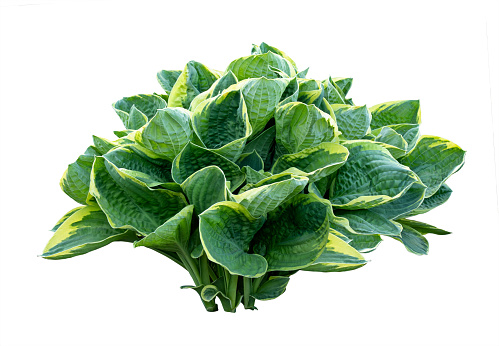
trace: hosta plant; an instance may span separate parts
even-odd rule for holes
[[[389,101],[369,107],[355,104],[347,95],[352,83],[352,78],[307,78],[307,70],[300,70],[292,59],[279,49],[263,43],[254,46],[250,55],[233,60],[223,72],[194,61],[189,61],[183,70],[162,70],[156,76],[164,92],[125,97],[112,105],[126,128],[115,132],[117,139],[93,138],[93,144],[68,167],[61,180],[62,190],[81,205],[67,212],[52,229],[54,233],[41,256],[48,259],[62,259],[84,254],[116,241],[130,242],[135,247],[147,247],[170,259],[189,272],[194,284],[182,287],[196,290],[207,311],[217,311],[217,298],[225,311],[234,312],[241,302],[246,309],[255,309],[255,300],[271,300],[283,294],[291,276],[298,271],[337,272],[358,269],[367,263],[362,254],[373,251],[383,239],[391,238],[400,242],[411,252],[421,255],[428,252],[427,233],[446,235],[444,230],[410,218],[425,213],[447,201],[452,192],[445,181],[463,165],[465,152],[456,144],[437,136],[419,136],[420,104],[417,100]]]

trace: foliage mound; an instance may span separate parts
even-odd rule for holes
[[[225,311],[234,312],[241,301],[246,309],[255,309],[255,300],[277,299],[285,290],[291,275],[298,271],[337,272],[358,269],[367,263],[362,254],[373,251],[384,238],[397,239],[411,252],[420,255],[428,253],[427,233],[443,235],[450,232],[408,218],[429,211],[447,201],[453,191],[444,182],[463,165],[465,152],[457,145],[441,137],[419,135],[420,103],[416,100],[390,101],[369,107],[356,105],[347,95],[352,84],[352,78],[311,79],[306,77],[308,69],[300,72],[293,60],[277,48],[262,43],[254,46],[250,55],[232,61],[223,73],[195,61],[189,61],[183,70],[162,70],[156,76],[165,93],[141,94],[121,99],[112,105],[126,129],[114,132],[118,138],[110,140],[94,136],[92,145],[68,167],[61,180],[62,191],[82,205],[67,212],[57,223],[42,256],[48,259],[63,259],[87,253],[115,241],[132,242],[134,247],[145,246],[170,259],[190,273],[194,286],[182,286],[197,291],[207,311],[217,311],[217,296]]]

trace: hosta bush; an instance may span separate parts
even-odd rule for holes
[[[436,136],[419,136],[420,104],[417,100],[390,101],[371,106],[357,105],[347,96],[352,83],[352,78],[329,78],[322,80],[308,78],[284,52],[263,43],[253,47],[252,54],[232,61],[224,71],[215,70],[195,61],[189,61],[183,70],[162,70],[157,75],[163,94],[141,94],[123,98],[112,105],[126,128],[115,132],[117,139],[110,140],[94,136],[92,145],[69,166],[61,180],[62,190],[81,205],[67,212],[56,225],[42,256],[48,259],[63,259],[87,253],[115,241],[124,241],[149,248],[170,259],[189,272],[195,285],[182,287],[196,290],[208,311],[217,311],[217,298],[225,311],[235,311],[241,301],[246,309],[255,309],[255,300],[270,300],[284,293],[291,275],[300,270],[319,272],[337,272],[358,269],[367,263],[362,253],[373,251],[383,239],[392,238],[402,243],[409,251],[419,255],[428,253],[427,233],[443,235],[449,232],[409,218],[429,211],[447,201],[453,191],[444,183],[464,162],[464,151],[452,142]]]

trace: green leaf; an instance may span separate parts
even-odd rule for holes
[[[324,250],[327,241],[329,226],[328,205],[321,199],[313,194],[299,194],[267,215],[268,219],[253,240],[253,250],[257,253],[263,255],[268,263],[268,271],[282,270],[287,271],[304,268],[313,263]]]
[[[215,165],[219,167],[224,173],[227,180],[231,182],[231,191],[233,191],[239,187],[245,180],[245,175],[236,164],[224,157],[214,152],[196,145],[191,142],[185,146],[181,153],[174,159],[172,170],[172,176],[175,182],[182,184],[190,175],[203,168]]]
[[[195,212],[199,215],[215,203],[227,200],[226,181],[223,171],[216,166],[208,166],[197,171],[187,178],[181,185],[182,189],[186,195],[190,203],[194,205]]]
[[[97,150],[100,155],[102,155],[106,153],[110,150],[117,146],[117,144],[110,141],[104,138],[103,138],[93,135],[93,140],[95,149]]]
[[[189,108],[193,112],[197,107],[200,104],[204,101],[212,97],[214,97],[224,92],[231,86],[238,83],[237,79],[234,74],[230,71],[226,72],[221,78],[214,82],[210,88],[206,91],[196,96],[192,101]]]
[[[156,95],[142,94],[129,97],[125,97],[118,101],[113,104],[113,108],[120,118],[127,129],[138,129],[138,127],[129,127],[133,125],[137,125],[137,120],[135,119],[130,120],[130,113],[133,106],[143,114],[148,118],[146,119],[151,119],[156,113],[158,109],[166,108],[167,104],[162,98]],[[137,114],[133,116],[138,118]]]
[[[255,184],[264,179],[268,177],[268,176],[263,173],[265,172],[259,172],[248,166],[246,166],[241,169],[246,175],[246,181],[248,185],[250,185]],[[245,189],[243,187],[241,190]]]
[[[51,230],[53,232],[57,231],[58,228],[72,215],[79,210],[85,207],[83,206],[79,206],[77,207],[72,209],[65,214],[64,215],[54,226]]]
[[[417,231],[413,228],[407,224],[402,225],[403,229],[399,237],[391,237],[402,242],[408,251],[417,255],[428,255],[429,245],[427,239]]]
[[[67,218],[60,226],[49,241],[44,250],[42,257],[48,259],[64,259],[87,253],[109,244],[114,241],[125,241],[132,242],[137,239],[135,232],[124,229],[116,229],[110,226],[105,214],[96,206],[86,206],[79,209]]]
[[[273,210],[287,199],[297,194],[303,190],[308,182],[308,179],[304,177],[293,176],[288,179],[260,186],[256,188],[250,189],[238,195],[234,195],[233,197],[235,201],[243,206],[255,217],[259,217]]]
[[[192,122],[193,128],[198,137],[206,148],[211,149],[221,155],[226,157],[231,160],[237,159],[242,152],[246,140],[252,132],[252,128],[249,121],[245,103],[240,91],[235,91],[227,91],[222,94],[206,100],[199,104],[192,115]]]
[[[263,275],[267,270],[267,262],[261,255],[249,253],[249,244],[264,222],[264,218],[254,218],[244,207],[237,203],[233,202],[221,202],[212,206],[199,215],[200,221],[200,235],[203,246],[210,260],[223,266],[232,274],[255,278]]]
[[[293,168],[302,171],[301,175],[307,176],[310,182],[315,182],[337,171],[347,160],[349,153],[347,149],[343,146],[338,144],[330,143],[325,142],[311,148],[303,150],[295,154],[281,155],[272,168],[272,174],[280,173]]]
[[[347,95],[347,94],[351,87],[353,80],[354,79],[350,78],[337,77],[335,78],[330,78],[336,85],[342,91],[343,95]]]
[[[464,163],[465,151],[452,142],[442,138],[434,136],[425,136],[420,138],[413,150],[400,160],[400,163],[409,167],[420,177],[422,181],[427,187],[425,198],[429,197],[436,193],[440,187],[453,173],[458,171]]]
[[[274,78],[275,74],[269,67],[274,67],[282,71],[291,77],[295,76],[294,66],[284,58],[270,51],[265,53],[247,56],[235,60],[230,63],[226,71],[232,71],[239,81],[250,78],[257,78],[261,77]]]
[[[403,195],[414,183],[419,181],[418,176],[407,167],[402,165],[395,160],[386,149],[379,145],[365,140],[343,142],[343,144],[350,152],[347,162],[338,170],[336,177],[330,189],[330,200],[333,206],[344,209],[366,209],[377,206],[390,201]]]
[[[273,147],[275,143],[275,136],[276,130],[275,125],[267,129],[246,144],[243,150],[243,154],[246,153],[251,153],[254,149],[264,162],[264,170],[270,170],[272,162]]]
[[[336,210],[338,216],[345,218],[349,221],[349,226],[358,234],[376,234],[394,236],[400,235],[402,229],[398,223],[393,222],[374,212],[369,210],[350,210],[346,211]]]
[[[171,163],[166,160],[157,159],[153,160],[146,157],[132,146],[124,146],[110,151],[102,156],[115,166],[122,172],[144,183],[149,187],[152,187],[173,181],[171,175]]]
[[[283,105],[291,102],[295,102],[298,100],[299,90],[299,85],[298,80],[299,76],[298,75],[289,80],[289,82],[281,96],[278,106],[282,106]]]
[[[295,153],[305,149],[313,147],[325,142],[331,142],[337,134],[337,129],[336,124],[329,114],[323,112],[313,105],[308,105],[298,102],[292,102],[278,108],[275,115],[276,127],[276,138],[277,144],[283,148],[289,153]]]
[[[398,124],[420,124],[421,120],[420,100],[404,100],[402,101],[394,101],[382,103],[371,107],[369,109],[372,115],[371,128],[376,129],[384,126]]]
[[[298,79],[299,87],[298,101],[308,105],[314,105],[319,107],[322,101],[324,94],[324,88],[321,82],[317,80],[311,79]]]
[[[284,293],[287,285],[290,279],[289,277],[281,276],[270,276],[269,279],[259,286],[256,292],[255,292],[250,295],[256,299],[264,301],[274,299],[278,297]]]
[[[77,202],[84,205],[87,204],[87,198],[89,190],[90,176],[94,159],[94,157],[100,155],[100,154],[94,146],[89,146],[83,155],[80,155],[76,161],[68,166],[61,179],[60,182],[61,189],[70,197]]]
[[[156,230],[140,240],[134,243],[134,247],[143,246],[168,252],[185,252],[188,247],[191,228],[191,224],[194,207],[193,204],[185,207],[175,215],[173,216],[163,224],[159,226]]]
[[[424,198],[422,202],[419,206],[408,213],[404,216],[412,216],[422,214],[427,212],[445,203],[450,197],[453,191],[444,183],[433,195],[427,198]]]
[[[138,129],[145,125],[148,121],[148,117],[133,105],[130,110],[128,119],[126,124],[125,127],[129,129]]]
[[[429,233],[439,235],[446,235],[452,233],[436,227],[419,221],[408,219],[397,219],[398,224],[399,223],[403,226],[408,226],[412,228],[422,235],[425,235]]]
[[[374,251],[378,247],[382,240],[381,236],[375,234],[369,235],[365,235],[350,233],[344,229],[338,231],[347,237],[352,240],[348,244],[352,247],[358,251],[362,253],[368,253]]]
[[[424,200],[425,190],[426,192],[426,186],[419,181],[411,185],[411,186],[404,194],[399,197],[388,202],[375,207],[370,209],[370,210],[375,212],[383,216],[388,219],[394,219],[410,215],[421,205]]]
[[[220,73],[214,70],[209,69],[204,65],[195,61],[189,61],[173,86],[169,95],[168,107],[182,107],[188,110],[192,100],[199,94],[208,90],[217,79],[220,78]]]
[[[341,88],[330,78],[329,79],[323,82],[324,90],[324,97],[331,105],[336,104],[347,104],[346,100]]]
[[[259,171],[264,169],[264,163],[262,159],[254,149],[252,152],[248,153],[242,154],[236,162],[236,163],[241,169],[245,166],[247,166],[251,167],[254,171]]]
[[[341,239],[329,232],[328,239],[324,252],[316,259],[312,265],[301,270],[309,271],[324,272],[336,272],[347,271],[357,269],[365,265],[367,262],[361,254],[357,250]]]
[[[253,131],[253,137],[263,131],[267,123],[273,116],[283,94],[290,81],[289,79],[277,78],[279,79],[269,79],[265,77],[258,78],[253,78],[245,80],[230,88],[233,89],[240,90],[246,103],[249,118]]]
[[[92,172],[92,179],[90,185],[90,194],[94,196],[101,208],[107,216],[112,227],[117,228],[122,228],[133,229],[144,235],[154,232],[154,230],[187,205],[185,198],[181,193],[160,189],[152,190],[148,188],[146,184],[124,173],[108,160],[103,157],[96,157]]]
[[[381,127],[372,131],[371,133],[374,137],[374,138],[380,135],[381,131],[386,131],[387,128],[393,130],[400,135],[401,135],[407,144],[406,153],[412,150],[416,144],[420,135],[419,128],[419,124],[397,124],[395,125],[390,125]]]
[[[159,83],[165,92],[168,94],[170,93],[172,89],[178,78],[182,72],[183,71],[177,70],[162,70],[157,73],[157,79]]]
[[[154,153],[171,161],[180,153],[187,143],[192,140],[192,130],[190,124],[190,112],[181,108],[172,108],[168,107],[157,112],[157,113],[145,127],[135,133],[135,141],[145,148],[154,152]]]
[[[360,139],[364,137],[369,130],[371,115],[366,106],[352,106],[340,104],[335,104],[331,106],[334,112],[339,130],[344,138],[349,140]]]
[[[405,140],[402,135],[398,134],[396,131],[389,127],[383,127],[379,134],[374,138],[374,141],[378,142],[386,148],[390,152],[393,157],[397,159],[405,155],[408,147],[408,143]]]
[[[264,42],[262,42],[260,46],[253,45],[252,54],[260,54],[269,52],[269,51],[274,53],[282,57],[291,63],[291,64],[295,69],[297,72],[297,68],[295,63],[287,54],[275,47],[269,45]]]

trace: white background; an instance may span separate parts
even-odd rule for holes
[[[498,2],[432,2],[286,1],[202,2],[100,1],[32,1],[2,1],[0,20],[0,166],[1,201],[0,208],[0,346],[27,345],[353,345],[499,345],[499,244],[497,196],[493,127],[498,144]],[[465,167],[448,181],[454,192],[448,204],[418,218],[454,233],[447,236],[428,236],[431,254],[421,257],[408,253],[401,244],[388,238],[374,253],[365,255],[371,262],[360,270],[333,274],[300,273],[292,277],[287,292],[276,300],[258,303],[259,311],[205,313],[195,292],[180,290],[179,285],[190,284],[190,277],[175,264],[145,248],[133,249],[129,243],[115,243],[87,255],[61,261],[50,261],[37,257],[51,236],[50,228],[65,212],[77,205],[59,189],[58,182],[64,170],[91,142],[91,134],[113,138],[112,131],[123,128],[110,103],[138,93],[162,92],[154,76],[160,69],[181,69],[188,60],[197,60],[222,71],[231,60],[250,53],[251,44],[264,41],[289,53],[301,69],[310,66],[309,76],[322,79],[330,75],[355,78],[350,95],[359,106],[401,99],[421,99],[423,132],[448,138],[468,150]]]

